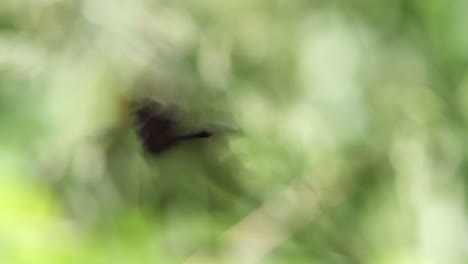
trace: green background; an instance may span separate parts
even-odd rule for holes
[[[2,0],[0,7],[0,263],[279,263],[366,263],[373,264],[466,263],[468,231],[466,195],[467,182],[468,54],[468,1],[459,0],[313,1],[299,0],[180,0],[166,1],[132,0],[32,1]],[[156,158],[143,153],[132,124],[129,102],[142,96],[177,106],[187,127],[201,127],[212,122],[238,128],[240,132],[182,144]]]

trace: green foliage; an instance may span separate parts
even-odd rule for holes
[[[316,1],[297,0],[177,1],[27,1],[3,0],[0,8],[0,263],[383,263],[465,263],[467,160],[468,83],[467,78],[468,40],[465,33],[467,2],[462,0]],[[188,129],[211,123],[221,123],[240,128],[240,132],[182,144],[156,158],[143,152],[132,125],[130,101],[143,96],[179,106]]]

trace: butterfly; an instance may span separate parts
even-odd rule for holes
[[[178,111],[173,107],[171,108],[159,102],[150,100],[144,100],[134,104],[133,118],[136,131],[141,141],[143,147],[149,154],[157,155],[162,153],[185,141],[190,140],[207,138],[212,137],[215,133],[214,129],[203,128],[190,132],[180,133],[179,130],[181,120]]]

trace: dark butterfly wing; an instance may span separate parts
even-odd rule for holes
[[[138,136],[139,136],[146,151],[156,154],[165,150],[173,144],[174,144],[174,121],[165,114],[161,105],[153,102],[151,103],[139,106],[134,112],[134,117],[135,125]]]

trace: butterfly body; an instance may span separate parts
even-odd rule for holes
[[[212,137],[213,131],[206,129],[201,129],[195,132],[185,133],[180,133],[178,130],[180,120],[175,117],[175,113],[171,113],[170,109],[166,108],[161,104],[150,100],[149,102],[141,103],[136,106],[133,114],[136,130],[138,135],[141,140],[144,149],[151,154],[157,155],[186,140]]]

